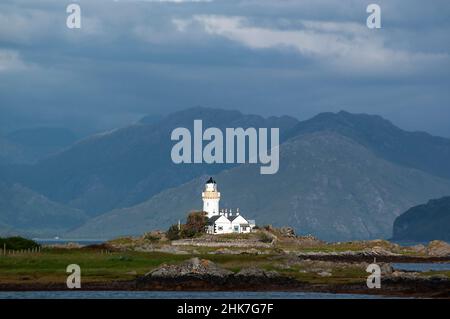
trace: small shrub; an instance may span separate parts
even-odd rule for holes
[[[0,249],[4,249],[3,248],[6,243],[6,249],[13,250],[31,249],[39,247],[40,245],[36,242],[32,240],[25,238],[17,236],[16,237],[0,238]]]
[[[270,243],[272,242],[272,238],[270,236],[263,232],[262,231],[259,235],[259,240],[264,243]]]
[[[144,235],[144,239],[149,241],[152,242],[158,242],[161,238],[157,236],[150,233],[148,233]]]
[[[170,240],[176,240],[180,239],[180,232],[178,228],[178,225],[174,224],[175,225],[170,226],[166,233],[166,237]]]
[[[205,233],[206,226],[208,220],[206,212],[197,212],[195,211],[188,214],[186,224],[180,225],[181,231],[177,225],[172,225],[166,233],[167,238],[170,240],[176,240],[182,238],[191,238],[200,236]]]
[[[186,224],[183,227],[189,235],[188,237],[192,237],[196,235],[197,234],[201,234],[205,232],[205,228],[207,224],[208,219],[206,213],[204,212],[192,212],[188,215]]]
[[[183,238],[191,238],[196,237],[199,233],[193,229],[191,228],[189,228],[184,225],[183,226],[180,233],[180,237]]]

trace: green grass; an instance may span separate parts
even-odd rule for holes
[[[445,276],[449,278],[450,278],[450,271],[446,270],[441,271],[441,270],[439,271],[430,271],[422,272],[421,275],[428,276],[444,275]]]
[[[107,254],[94,250],[72,249],[46,249],[38,254],[29,254],[0,257],[0,282],[7,283],[26,283],[35,282],[44,283],[65,282],[67,277],[66,268],[69,264],[77,264],[81,267],[82,277],[85,282],[92,282],[118,280],[132,280],[138,275],[142,275],[164,263],[169,264],[179,263],[192,257],[192,255],[180,255],[163,253],[127,252],[116,252]],[[296,277],[292,270],[282,270],[273,265],[280,263],[280,260],[272,260],[273,255],[257,255],[237,254],[233,255],[219,254],[203,254],[196,255],[201,258],[208,259],[233,272],[237,272],[246,267],[258,267],[268,270],[275,270],[283,274]]]
[[[69,264],[78,264],[81,268],[83,280],[88,282],[132,279],[137,276],[129,272],[134,272],[138,275],[142,275],[163,264],[176,264],[192,257],[192,255],[181,255],[153,252],[115,252],[107,254],[97,250],[73,249],[44,249],[41,253],[31,254],[0,256],[0,282],[6,283],[29,282],[64,282],[67,277],[66,268]],[[198,254],[200,258],[208,259],[219,264],[223,267],[237,272],[244,267],[255,266],[269,262],[264,255],[222,255]]]
[[[328,284],[361,283],[368,277],[364,269],[356,265],[343,265],[338,263],[308,262],[291,263],[292,256],[279,255],[273,250],[267,250],[268,254],[259,255],[245,254],[209,254],[215,248],[201,247],[192,247],[198,253],[182,255],[156,252],[140,252],[128,251],[105,253],[101,250],[91,249],[63,249],[49,248],[43,249],[41,253],[16,255],[0,256],[0,283],[13,283],[17,284],[34,283],[64,283],[67,277],[66,268],[69,264],[78,264],[81,268],[83,282],[109,282],[113,280],[131,280],[152,270],[163,264],[174,264],[179,263],[194,256],[204,259],[208,259],[229,270],[237,272],[246,267],[257,267],[267,270],[274,270],[283,275],[291,277],[301,281],[313,284]],[[328,251],[357,249],[357,244],[344,244],[313,248],[304,248],[304,251]],[[433,271],[423,275],[430,275],[443,274],[450,277],[450,271]],[[319,276],[320,269],[325,269],[330,271],[332,275],[328,277]],[[188,246],[182,249],[190,250]]]
[[[99,251],[93,251],[78,249],[67,250],[61,249],[50,249],[38,254],[31,254],[4,256],[0,256],[0,282],[14,282],[26,280],[22,277],[28,277],[40,281],[58,281],[63,280],[67,277],[66,268],[69,264],[78,264],[81,268],[83,279],[87,281],[110,280],[126,280],[136,277],[127,273],[135,271],[139,276],[155,268],[163,263],[178,263],[190,257],[186,255],[177,255],[161,253],[155,253],[123,252],[117,253],[103,254]]]

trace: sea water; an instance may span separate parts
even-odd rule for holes
[[[397,270],[410,271],[420,272],[435,271],[450,271],[450,263],[392,263],[393,268]]]
[[[0,299],[367,299],[388,298],[382,296],[355,294],[338,294],[326,293],[304,292],[212,292],[188,292],[148,291],[28,291],[26,292],[0,292]]]

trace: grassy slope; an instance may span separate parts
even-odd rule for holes
[[[0,256],[0,283],[11,283],[24,285],[38,283],[46,284],[51,283],[64,284],[68,275],[65,271],[68,264],[79,264],[82,272],[82,282],[110,282],[116,280],[131,280],[152,270],[163,264],[179,263],[194,256],[212,261],[224,268],[237,272],[243,268],[254,267],[276,271],[283,275],[291,277],[310,284],[325,284],[364,283],[367,277],[364,263],[350,263],[302,260],[295,257],[298,253],[311,252],[326,252],[361,251],[369,249],[382,249],[400,254],[419,257],[425,255],[409,247],[403,247],[384,240],[328,243],[309,238],[282,237],[277,230],[259,230],[250,234],[213,236],[217,242],[246,241],[250,243],[260,241],[263,234],[267,234],[277,239],[272,247],[254,249],[231,247],[224,243],[224,247],[173,246],[165,239],[155,240],[150,236],[118,238],[106,244],[110,247],[114,247],[115,251],[107,252],[104,247],[78,248],[65,249],[61,248],[44,248],[41,253]],[[142,248],[159,249],[175,249],[172,253],[152,251],[142,252],[137,250]],[[450,277],[450,271],[426,273],[427,275],[442,274]],[[203,238],[196,239],[207,242],[210,238],[205,234]],[[331,276],[321,276],[320,272],[329,272]],[[255,250],[260,254],[253,254]]]
[[[231,271],[236,272],[243,268],[250,267],[257,267],[267,270],[274,270],[284,275],[295,278],[301,281],[313,284],[327,283],[328,284],[363,283],[367,277],[364,267],[360,264],[349,264],[307,261],[286,266],[287,257],[277,254],[273,251],[263,255],[237,254],[208,254],[214,249],[203,247],[192,247],[196,252],[184,255],[155,252],[139,252],[131,251],[106,253],[100,250],[74,249],[44,249],[41,253],[35,254],[0,256],[0,283],[29,284],[39,283],[43,284],[54,283],[64,284],[68,275],[65,271],[68,264],[79,264],[82,271],[82,282],[110,282],[116,280],[130,280],[135,279],[137,275],[142,275],[163,264],[179,263],[194,256],[210,260]],[[327,251],[341,251],[345,248],[358,248],[357,245],[348,244],[342,247],[328,247]],[[331,272],[331,276],[322,277],[318,274],[323,270]],[[301,251],[324,251],[319,246],[315,249],[308,248]],[[450,277],[450,272],[432,272],[430,274],[442,273]]]
[[[77,264],[81,267],[82,275],[82,281],[88,282],[118,280],[127,280],[132,279],[136,276],[130,272],[135,271],[139,274],[144,274],[153,268],[163,263],[177,263],[189,257],[185,256],[175,255],[160,253],[140,253],[136,252],[122,253],[112,253],[108,254],[93,250],[73,249],[69,250],[63,249],[45,249],[41,253],[35,254],[13,255],[0,257],[0,282],[5,283],[65,283],[68,274],[64,271],[69,264]]]

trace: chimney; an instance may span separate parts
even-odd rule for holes
[[[239,216],[239,208],[237,208],[237,210],[236,215]]]

